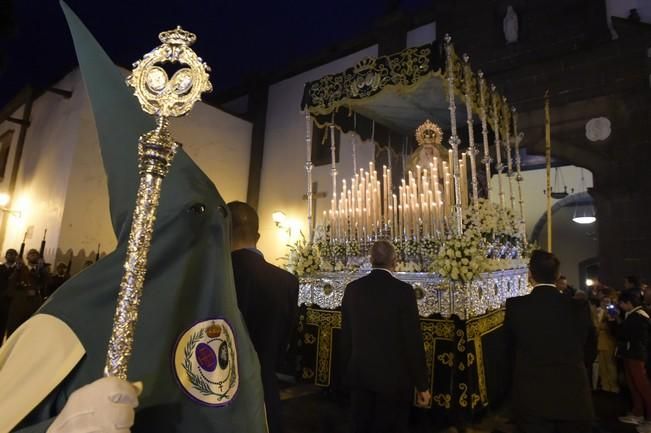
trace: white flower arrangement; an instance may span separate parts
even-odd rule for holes
[[[301,232],[301,238],[294,244],[289,246],[289,252],[284,258],[286,261],[285,269],[299,277],[317,272],[321,264],[319,252],[315,245],[307,241]]]
[[[453,281],[470,282],[480,274],[486,271],[488,267],[488,260],[486,256],[486,251],[481,233],[475,229],[467,229],[460,235],[453,235],[447,238],[431,265],[430,270],[448,278]]]
[[[478,208],[470,207],[464,212],[465,227],[468,229],[476,229],[487,238],[490,237],[499,237],[503,236],[512,237],[519,237],[519,224],[512,210],[504,207],[485,199],[479,199],[478,204]]]
[[[486,267],[486,272],[500,271],[518,268],[524,267],[528,264],[524,260],[520,258],[514,259],[493,259],[487,260]]]
[[[325,261],[321,261],[320,265],[319,270],[325,272],[340,272],[348,270],[347,266],[341,261],[338,261],[333,264],[329,262]]]

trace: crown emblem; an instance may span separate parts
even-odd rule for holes
[[[184,30],[178,25],[176,29],[162,32],[159,35],[159,39],[162,43],[172,45],[182,45],[189,46],[193,44],[196,40],[196,35],[188,31]]]
[[[206,328],[205,331],[206,335],[210,338],[216,338],[220,336],[222,332],[222,328],[213,321],[211,325]]]
[[[416,131],[416,139],[419,146],[428,145],[440,145],[442,141],[443,134],[441,128],[436,124],[427,119],[424,123],[419,126]]]

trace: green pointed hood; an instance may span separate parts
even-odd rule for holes
[[[227,207],[210,180],[180,148],[162,187],[161,200],[153,235],[133,353],[129,366],[129,377],[145,383],[132,432],[185,432],[262,433],[266,431],[262,388],[257,357],[246,331],[236,300],[230,257],[230,223]],[[63,285],[40,311],[60,318],[73,328],[88,353],[58,391],[42,403],[45,413],[58,411],[62,402],[73,390],[101,377],[120,283],[138,182],[137,163],[137,141],[139,136],[154,126],[153,120],[141,112],[136,98],[127,87],[119,71],[73,12],[61,3],[71,30],[81,69],[95,117],[104,165],[108,180],[111,215],[118,242],[116,250]],[[174,357],[182,339],[196,323],[215,320],[230,324],[237,354],[239,385],[235,397],[222,407],[209,406],[190,396],[180,383],[181,370],[174,368]]]

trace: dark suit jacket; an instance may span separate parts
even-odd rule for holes
[[[345,290],[342,306],[343,357],[346,364],[349,383],[354,388],[359,388],[382,393],[397,393],[410,392],[415,387],[422,391],[428,388],[424,347],[415,295],[412,286],[395,278],[386,270],[374,270],[368,275],[350,283]]]
[[[8,265],[4,263],[0,265],[0,298],[5,297],[10,297],[9,288],[9,279],[16,269],[17,264],[12,267],[8,266]]]
[[[250,336],[259,358],[263,376],[273,374],[278,363],[284,355],[297,319],[298,299],[298,279],[290,273],[266,262],[262,255],[248,249],[241,249],[231,253],[239,309],[242,313]]]
[[[594,360],[596,353],[596,335],[588,303],[584,301],[575,300],[563,295],[553,286],[536,286],[529,295],[508,299],[506,303],[505,329],[512,360],[513,382],[512,401],[516,414],[558,420],[590,420],[594,416],[586,364]]]

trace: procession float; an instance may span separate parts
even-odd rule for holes
[[[395,244],[399,259],[396,277],[412,285],[418,302],[432,396],[431,410],[472,415],[501,399],[506,391],[503,378],[505,362],[503,327],[505,299],[529,292],[525,262],[527,251],[520,169],[519,135],[516,110],[479,71],[474,73],[467,55],[458,56],[448,35],[444,41],[407,49],[392,55],[366,59],[342,72],[306,84],[302,104],[305,119],[308,234],[290,247],[285,266],[300,278],[299,362],[298,371],[302,379],[323,387],[338,388],[343,376],[337,348],[341,322],[340,308],[346,285],[371,270],[367,252],[376,239],[389,239]],[[317,216],[314,211],[315,197],[312,180],[313,151],[318,146],[329,146],[332,186],[329,208]],[[343,180],[337,170],[337,134],[353,133],[352,156],[353,172]],[[375,160],[358,167],[356,147],[362,141],[374,142]],[[497,190],[490,189],[492,175],[497,176]],[[392,326],[391,317],[377,327]]]

